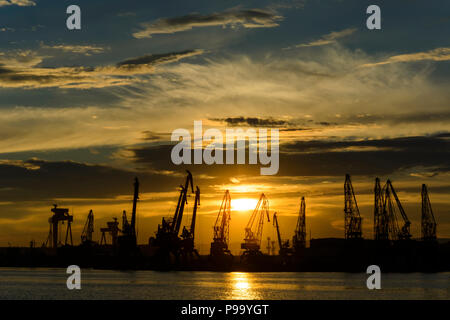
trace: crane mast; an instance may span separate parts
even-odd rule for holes
[[[189,189],[189,185],[191,186],[191,190],[193,194],[194,193],[193,184],[193,180],[192,175],[189,170],[187,173],[188,173],[184,187],[182,186],[181,185],[181,189],[177,207],[176,211],[174,215],[170,229],[171,232],[178,236],[181,225],[183,215],[185,206],[186,203],[187,205],[187,194]]]
[[[293,239],[293,246],[295,250],[295,251],[299,251],[304,248],[306,247],[306,222],[305,217],[306,207],[305,198],[303,197],[302,196],[301,200],[299,213],[296,227]]]
[[[345,239],[362,239],[361,219],[354,192],[350,177],[350,175],[346,174],[345,182],[344,186],[345,204],[344,213],[345,211]]]
[[[383,195],[384,193],[381,187],[379,178],[377,177],[375,181],[374,196],[374,240],[385,241],[389,240],[389,218],[384,209],[384,202]]]
[[[229,225],[231,218],[231,199],[230,195],[229,190],[226,190],[213,228],[213,242],[211,243],[210,254],[213,255],[218,255],[231,254],[228,248],[229,242]]]
[[[421,226],[422,240],[427,241],[436,241],[436,223],[429,198],[427,188],[424,183],[422,186],[421,198],[422,196],[422,207]]]
[[[198,256],[198,252],[195,250],[194,245],[195,225],[196,221],[197,209],[200,204],[200,190],[198,186],[197,185],[196,190],[193,210],[193,214],[191,222],[191,225],[189,230],[185,227],[184,226],[182,232],[181,236],[183,240],[182,241],[182,249],[184,254],[190,254],[194,253]]]
[[[255,253],[260,252],[260,247],[263,228],[264,220],[264,215],[266,215],[268,222],[270,222],[269,211],[269,203],[266,197],[263,192],[255,208],[245,229],[245,234],[244,243],[241,244],[241,248],[246,250],[246,253]],[[253,229],[256,228],[256,230]]]
[[[83,243],[87,243],[92,242],[94,229],[94,215],[92,210],[90,210],[81,236],[81,242]]]

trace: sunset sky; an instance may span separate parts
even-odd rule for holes
[[[245,199],[234,203],[230,236],[234,251],[242,240],[250,211],[246,210],[264,191],[270,202],[271,214],[277,210],[283,238],[292,238],[301,197],[305,195],[308,237],[344,237],[343,188],[345,173],[351,174],[363,222],[364,237],[373,238],[373,190],[375,177],[390,178],[411,221],[413,237],[420,237],[420,185],[426,182],[438,227],[438,237],[450,238],[450,3],[446,1],[376,1],[381,8],[382,30],[366,29],[366,9],[373,1],[350,0],[246,1],[100,1],[0,0],[0,245],[27,245],[32,238],[40,245],[47,237],[49,212],[54,202],[74,213],[73,234],[77,244],[89,210],[95,211],[95,238],[100,239],[99,229],[114,217],[120,218],[122,210],[130,212],[133,179],[136,175],[141,181],[141,198],[138,207],[138,241],[143,244],[153,235],[162,216],[171,216],[175,209],[179,185],[184,183],[186,167],[171,164],[171,132],[179,127],[193,131],[194,120],[202,120],[205,128],[278,128],[280,133],[280,167],[277,176],[259,175],[260,165],[189,165],[201,193],[196,239],[201,252],[209,250],[213,225],[225,190],[229,188],[232,200]],[[66,29],[66,9],[71,3],[81,6],[82,30]],[[271,221],[265,225],[264,239],[275,236]],[[191,196],[188,207],[191,213],[193,201]]]

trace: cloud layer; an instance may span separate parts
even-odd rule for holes
[[[245,28],[265,28],[278,26],[277,21],[281,20],[283,17],[272,12],[259,9],[253,9],[249,10],[229,11],[204,15],[196,14],[192,14],[180,17],[159,19],[153,22],[145,23],[141,24],[142,30],[141,30],[132,34],[136,38],[150,38],[156,34],[170,34],[189,30],[195,27],[205,27],[220,26],[224,27],[229,26],[233,27],[237,26],[241,26]]]

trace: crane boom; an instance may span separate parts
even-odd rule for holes
[[[253,252],[259,252],[260,248],[262,234],[264,221],[264,215],[266,215],[268,222],[270,222],[269,211],[269,204],[268,200],[263,192],[255,208],[245,229],[245,234],[244,243],[241,244],[241,248]],[[257,220],[256,226],[256,230],[253,230],[255,223]]]
[[[393,195],[401,215],[404,222],[404,224],[400,230],[401,231],[397,231],[397,235],[398,239],[402,240],[406,240],[411,238],[410,229],[410,224],[411,224],[404,210],[392,184],[390,180],[388,178],[386,188],[386,198],[390,198],[389,197],[391,193]],[[390,201],[388,202],[389,206],[389,210],[393,213],[393,207],[391,202]],[[391,217],[394,214],[390,214]],[[399,228],[394,226],[394,228]],[[395,222],[396,224],[396,220],[395,218]]]
[[[421,198],[422,196],[422,211],[421,222],[422,240],[427,241],[435,241],[437,237],[436,234],[436,223],[429,198],[427,188],[424,183],[422,186]]]
[[[90,210],[81,236],[81,242],[83,243],[92,242],[94,229],[94,217],[93,212],[94,211]]]

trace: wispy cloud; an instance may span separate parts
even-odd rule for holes
[[[203,54],[203,50],[193,50],[189,51],[177,52],[164,54],[150,55],[122,61],[115,65],[92,67],[72,67],[44,68],[36,67],[44,58],[31,51],[21,52],[5,57],[0,57],[0,87],[19,88],[42,88],[46,87],[77,88],[81,89],[128,85],[139,80],[134,76],[148,74],[154,72],[155,67],[162,64],[179,61],[181,59],[196,55]]]
[[[350,35],[356,32],[358,28],[350,28],[339,31],[334,31],[321,37],[320,39],[312,41],[308,43],[300,44],[299,44],[294,47],[311,47],[327,45],[332,43],[336,43],[337,39],[345,37]]]
[[[179,17],[159,19],[153,22],[145,23],[141,24],[142,30],[132,34],[136,38],[151,38],[152,35],[157,34],[169,34],[189,30],[195,27],[230,26],[232,27],[241,26],[245,28],[265,28],[278,26],[277,21],[282,19],[283,17],[272,12],[259,9],[253,9],[249,10],[229,11],[206,15],[194,14]]]
[[[371,67],[375,66],[395,63],[402,62],[413,62],[429,60],[432,61],[446,61],[450,60],[450,48],[446,47],[441,47],[443,48],[438,48],[431,50],[423,52],[419,52],[407,54],[395,55],[388,58],[380,62],[364,64],[363,67]]]
[[[0,7],[7,6],[15,5],[20,6],[34,6],[37,4],[33,1],[29,0],[0,0]]]
[[[99,54],[104,52],[107,48],[101,47],[102,46],[88,45],[74,45],[62,44],[49,46],[49,45],[42,44],[41,47],[45,49],[47,49],[60,50],[64,52],[68,52],[82,54],[89,56],[93,54]]]

